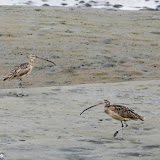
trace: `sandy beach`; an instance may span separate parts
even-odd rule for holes
[[[28,62],[28,55],[33,54],[46,58],[55,62],[56,66],[44,61],[36,60],[34,69],[28,77],[23,79],[24,91],[29,96],[17,97],[15,94],[21,91],[17,88],[18,80],[4,82],[0,80],[0,98],[1,102],[0,111],[1,120],[0,141],[0,160],[30,160],[34,159],[53,160],[117,160],[139,159],[144,160],[148,159],[153,160],[158,160],[160,156],[160,151],[159,134],[160,128],[159,123],[160,119],[159,115],[160,103],[160,51],[160,31],[159,33],[160,19],[159,12],[141,11],[111,11],[86,8],[40,7],[4,6],[0,8],[0,47],[1,51],[0,58],[0,71],[1,77],[21,63]],[[100,106],[91,110],[80,116],[80,111],[105,99],[110,100],[112,104],[117,104],[124,105],[134,110],[139,114],[145,117],[145,122],[129,122],[129,127],[124,130],[124,141],[113,138],[114,132],[121,126],[120,122],[112,119],[103,112],[104,106]]]
[[[1,152],[7,160],[22,160],[42,159],[49,160],[53,159],[58,160],[91,160],[100,160],[113,159],[124,160],[129,158],[133,160],[138,159],[144,160],[148,159],[153,160],[158,160],[160,156],[160,149],[159,136],[160,127],[159,123],[160,119],[159,115],[160,91],[159,87],[160,85],[160,80],[153,80],[149,81],[138,81],[132,82],[87,84],[68,86],[46,87],[25,89],[25,93],[29,93],[29,97],[19,97],[8,95],[9,92],[17,92],[17,90],[5,89],[0,90],[1,105],[0,112],[1,120],[0,143],[1,145],[0,150]],[[124,140],[120,140],[113,138],[114,132],[121,126],[120,122],[114,120],[103,112],[104,106],[100,106],[86,112],[81,116],[78,114],[86,108],[103,100],[104,99],[109,99],[112,104],[118,104],[127,106],[135,110],[139,114],[145,116],[145,122],[137,121],[128,122],[129,127],[124,130]]]
[[[33,54],[47,58],[55,62],[57,65],[56,67],[49,63],[37,60],[33,71],[28,77],[24,79],[25,87],[38,87],[70,85],[76,84],[116,82],[139,80],[144,80],[159,79],[160,75],[160,58],[159,54],[160,34],[159,30],[160,22],[159,12],[141,11],[112,11],[93,9],[82,9],[50,7],[1,7],[0,26],[0,47],[1,51],[0,68],[0,73],[2,77],[16,66],[24,62],[28,62],[28,55]],[[12,81],[4,83],[1,80],[0,84],[1,88],[13,88],[17,87],[17,81]]]

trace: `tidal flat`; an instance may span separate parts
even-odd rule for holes
[[[0,139],[0,159],[9,160],[30,160],[34,159],[53,160],[117,160],[139,159],[144,160],[148,159],[153,160],[158,160],[160,156],[160,145],[159,141],[160,137],[159,133],[160,129],[159,121],[160,97],[160,62],[159,48],[160,42],[159,33],[160,19],[159,12],[141,11],[112,11],[93,9],[54,7],[35,7],[13,6],[4,6],[0,8],[0,47],[1,51],[0,58],[0,71],[1,77],[21,63],[28,62],[28,55],[33,54],[46,58],[55,62],[56,66],[50,64],[42,61],[36,60],[34,69],[28,77],[23,80],[24,92],[29,96],[19,97],[15,95],[21,91],[17,88],[18,80],[4,82],[0,80],[0,100],[1,104],[0,109],[1,122]],[[113,138],[114,132],[121,127],[121,124],[104,113],[104,106],[96,107],[80,116],[80,112],[86,108],[99,102],[105,99],[111,100],[111,104],[118,104],[123,105],[135,110],[135,112],[145,117],[145,121],[132,121],[128,122],[129,127],[124,130],[124,141]]]
[[[160,155],[159,133],[160,129],[159,121],[160,121],[159,113],[160,93],[160,80],[152,80],[148,81],[141,81],[114,83],[80,84],[82,85],[62,86],[48,87],[30,88],[23,90],[29,95],[25,97],[17,97],[13,94],[9,94],[20,91],[17,89],[4,89],[0,90],[0,99],[1,103],[0,110],[1,121],[0,142],[0,153],[4,154],[4,159],[11,160],[17,160],[21,159],[26,160],[39,159],[52,160],[50,159],[61,160],[91,160],[89,159],[96,160],[117,159],[122,160],[130,158],[131,159],[140,159],[144,160],[148,159],[152,160],[159,159]],[[114,139],[113,135],[116,130],[121,127],[121,123],[113,119],[103,112],[104,106],[98,106],[92,109],[80,116],[81,111],[88,107],[97,103],[105,99],[111,100],[111,104],[118,104],[126,106],[132,109],[137,113],[145,117],[145,121],[129,121],[128,126],[124,131],[124,140],[119,140],[120,134]]]

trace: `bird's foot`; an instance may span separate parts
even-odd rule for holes
[[[28,96],[28,94],[19,93],[18,95],[17,93],[17,97],[21,97]]]
[[[18,94],[15,92],[9,92],[8,95],[12,96],[16,96]]]
[[[114,137],[116,137],[118,133],[118,131],[116,131],[113,136]]]
[[[120,138],[116,138],[119,140],[124,140],[123,137],[118,137]]]

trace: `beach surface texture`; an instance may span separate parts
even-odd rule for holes
[[[36,59],[35,66],[32,71],[23,81],[24,91],[29,96],[17,97],[15,94],[21,91],[17,88],[19,80],[5,81],[0,80],[0,99],[1,103],[0,110],[1,123],[0,138],[0,160],[34,160],[38,159],[49,160],[124,160],[132,159],[151,160],[158,160],[160,156],[160,150],[159,135],[160,127],[159,123],[160,119],[159,113],[160,107],[160,29],[160,19],[159,12],[155,11],[109,11],[105,9],[52,7],[10,6],[0,6],[0,73],[1,77],[12,70],[15,66],[28,61],[28,55],[33,54],[48,59],[56,63],[56,66],[44,61]],[[104,113],[104,106],[98,106],[86,112],[81,116],[78,114],[86,108],[100,102],[105,99],[107,99],[113,104],[123,105],[135,110],[135,112],[145,117],[145,122],[140,122],[132,121],[128,122],[128,128],[124,130],[124,141],[113,138],[114,132],[121,127],[121,123],[113,119]]]

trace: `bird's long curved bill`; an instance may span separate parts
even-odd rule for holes
[[[80,113],[81,116],[85,111],[86,111],[96,106],[104,104],[105,103],[100,103],[95,105],[94,105],[88,108],[87,108]]]
[[[53,62],[49,60],[36,56],[37,59],[41,59],[49,62],[55,65],[55,66],[57,65]]]

